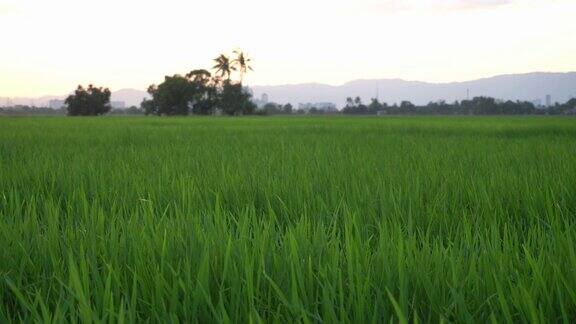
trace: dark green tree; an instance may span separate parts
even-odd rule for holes
[[[384,108],[383,104],[379,102],[380,101],[376,98],[372,98],[371,101],[371,102],[368,106],[368,113],[373,114],[377,114],[379,110],[380,111],[384,109]]]
[[[142,111],[143,111],[145,115],[158,115],[158,109],[156,104],[153,99],[144,99],[141,103],[140,107]]]
[[[144,110],[157,115],[186,115],[189,113],[193,103],[194,102],[200,99],[202,94],[187,77],[179,75],[174,75],[173,77],[166,76],[164,82],[157,86],[149,86],[149,92],[153,98],[153,103],[147,103],[149,110],[144,107]]]
[[[271,102],[267,102],[262,108],[263,113],[267,115],[272,115],[279,114],[282,112],[281,108],[278,104]]]
[[[399,108],[401,114],[412,114],[416,113],[416,106],[412,103],[409,101],[402,101]]]
[[[293,106],[289,103],[285,104],[282,108],[282,113],[287,114],[292,114],[293,110]]]
[[[201,69],[199,70],[194,70],[187,74],[186,76],[190,81],[195,93],[192,110],[194,114],[208,115],[213,113],[218,103],[218,87],[220,83],[220,78],[212,78],[211,73],[206,70]]]
[[[317,115],[324,114],[324,111],[315,107],[311,107],[309,110],[309,114],[313,115]]]
[[[347,97],[346,100],[346,107],[353,107],[354,105],[354,99],[353,101],[352,97]]]
[[[166,115],[186,115],[190,113],[208,115],[220,110],[229,115],[252,114],[256,108],[251,99],[251,93],[242,87],[241,81],[236,83],[231,80],[231,72],[239,69],[241,78],[248,71],[253,69],[249,66],[250,60],[242,51],[235,51],[236,57],[233,61],[223,53],[213,60],[217,63],[213,67],[215,76],[208,71],[203,69],[192,70],[184,76],[178,75],[166,76],[164,82],[158,85],[152,85],[147,89],[152,98],[141,103],[141,108],[145,114]]]
[[[237,83],[233,83],[228,80],[226,80],[223,85],[218,104],[218,106],[225,114],[230,115],[242,115],[255,113],[254,112],[256,108],[255,104],[251,101],[252,95],[247,90],[243,88],[241,84]]]
[[[353,99],[349,96],[346,100],[346,106],[342,109],[342,113],[345,114],[368,114],[369,109],[367,105],[362,104],[361,98],[358,96]]]
[[[80,84],[73,94],[66,98],[65,103],[67,106],[67,113],[71,116],[96,116],[106,114],[111,110],[110,101],[111,92],[108,88],[96,87],[90,85],[85,90]]]
[[[143,110],[135,106],[130,106],[129,108],[125,109],[125,113],[129,115],[133,115],[142,114],[143,112]]]

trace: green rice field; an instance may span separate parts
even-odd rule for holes
[[[576,118],[522,117],[274,117],[208,118],[112,117],[86,118],[59,117],[0,118],[0,322],[163,323],[437,323],[572,323],[576,321]]]

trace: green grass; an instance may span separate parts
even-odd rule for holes
[[[0,322],[276,322],[375,323],[390,322],[573,322],[576,318],[576,119],[508,117],[496,118],[113,118],[99,118],[0,118]]]

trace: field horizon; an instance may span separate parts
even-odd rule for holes
[[[576,126],[574,118],[539,116],[420,116],[366,117],[360,116],[278,117],[105,117],[0,117],[0,322],[262,322],[350,323],[483,322],[571,323],[576,317]]]

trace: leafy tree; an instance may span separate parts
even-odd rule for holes
[[[213,113],[218,102],[218,87],[221,81],[217,78],[212,78],[211,73],[202,69],[200,70],[194,70],[187,74],[186,76],[190,81],[196,95],[195,96],[192,111],[196,114],[207,115]]]
[[[285,114],[292,114],[293,108],[293,106],[289,103],[285,104],[282,108],[282,112]]]
[[[342,113],[345,114],[367,114],[368,112],[368,106],[362,104],[361,98],[357,97],[353,99],[349,96],[346,100],[346,106],[342,109]]]
[[[189,79],[180,75],[175,75],[171,77],[166,75],[164,82],[156,87],[152,92],[154,103],[156,109],[155,113],[159,115],[187,115],[194,100],[198,95],[197,91],[192,84]]]
[[[211,73],[208,71],[204,69],[196,69],[198,70],[193,70],[185,75],[185,77],[194,82],[201,84],[206,84],[210,82],[211,78]]]
[[[416,106],[409,101],[402,101],[400,105],[399,109],[401,113],[410,114],[412,114],[416,112]]]
[[[442,100],[434,102],[430,102],[425,108],[421,109],[421,112],[427,114],[446,114],[455,113],[457,107],[458,107],[459,103],[455,102],[454,106],[452,106],[447,103],[443,100]]]
[[[185,76],[177,75],[171,76],[166,76],[164,82],[157,86],[152,85],[148,88],[148,92],[153,96],[152,102],[145,101],[142,106],[146,113],[150,114],[165,115],[187,115],[192,108],[193,113],[204,114],[209,114],[214,110],[218,100],[218,92],[216,79],[212,79],[210,73],[205,70],[193,70]]]
[[[154,115],[158,115],[158,108],[154,100],[146,99],[144,99],[141,103],[140,107],[143,111],[145,115],[149,115],[153,114]]]
[[[571,98],[564,106],[567,108],[564,110],[564,114],[575,115],[576,115],[576,98]]]
[[[573,113],[576,108],[576,98],[573,98],[563,104],[559,104],[557,103],[553,106],[547,108],[547,113],[551,115],[569,114],[573,114]]]
[[[346,100],[346,107],[353,107],[354,105],[354,99],[353,101],[352,97],[347,97]]]
[[[285,114],[291,114],[293,110],[292,104],[288,103],[284,105],[283,105],[272,102],[268,102],[262,107],[260,111],[262,115],[266,115]]]
[[[503,101],[488,97],[476,97],[471,100],[456,101],[451,105],[442,100],[434,102],[431,102],[424,106],[418,106],[408,101],[402,101],[400,105],[395,104],[390,107],[386,104],[381,104],[374,98],[368,107],[358,103],[358,99],[353,99],[348,97],[346,105],[342,111],[345,114],[363,114],[367,113],[372,114],[381,109],[391,114],[472,114],[487,115],[510,114],[564,114],[570,111],[569,106],[570,101],[563,105],[558,105],[545,109],[537,109],[532,103],[524,101]],[[572,103],[576,105],[576,98]]]
[[[262,108],[262,112],[263,110],[264,114],[269,115],[279,114],[282,112],[281,108],[278,104],[271,102],[267,102]]]
[[[140,107],[143,111],[145,115],[159,115],[159,108],[156,102],[153,98],[157,90],[157,86],[153,84],[154,85],[150,85],[147,89],[147,93],[151,95],[153,99],[145,99],[141,102]]]
[[[143,110],[135,106],[130,106],[129,108],[125,109],[125,113],[131,115],[142,114],[143,112]]]
[[[96,87],[90,85],[85,90],[80,84],[73,94],[67,97],[65,103],[67,106],[67,113],[71,116],[93,116],[102,115],[109,112],[111,110],[110,101],[111,92],[108,88]]]
[[[166,115],[186,115],[191,111],[195,114],[212,114],[218,109],[229,115],[249,114],[254,112],[256,106],[250,101],[251,93],[242,87],[241,81],[236,83],[231,80],[231,72],[239,69],[241,78],[247,71],[252,70],[249,64],[251,60],[241,51],[235,51],[236,57],[233,61],[223,53],[213,60],[217,63],[213,67],[216,75],[212,75],[209,71],[202,69],[193,70],[185,75],[166,76],[164,82],[158,85],[151,85],[148,89],[148,93],[152,96],[152,100],[144,100],[140,105],[145,114]]]
[[[228,115],[235,115],[252,114],[256,108],[255,104],[251,100],[252,96],[250,92],[243,88],[241,84],[237,83],[233,83],[228,80],[224,82],[218,104],[219,108],[221,108],[224,113]]]
[[[377,98],[373,98],[372,97],[371,102],[368,106],[368,113],[373,114],[375,114],[382,110],[384,110],[384,104],[380,103],[378,99]]]
[[[483,115],[494,114],[498,113],[497,109],[498,107],[497,103],[495,99],[490,97],[475,97],[472,101],[472,110],[473,114],[478,115],[482,114]]]

